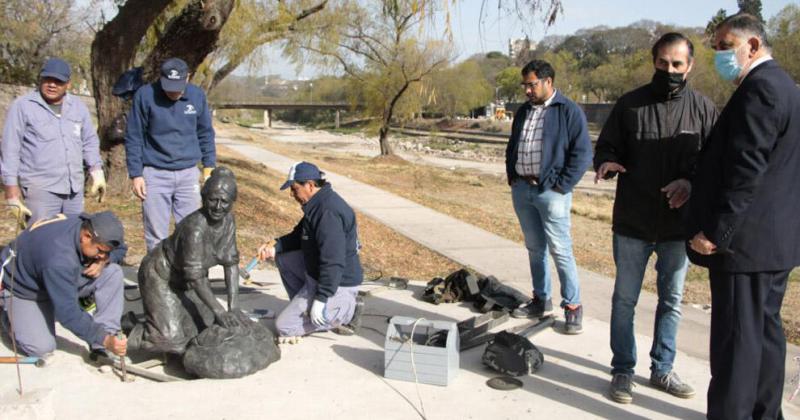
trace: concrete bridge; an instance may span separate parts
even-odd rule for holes
[[[326,110],[330,109],[335,110],[335,127],[340,128],[340,114],[342,110],[349,110],[355,108],[350,103],[340,103],[318,102],[313,103],[293,102],[219,102],[211,105],[215,110],[220,109],[248,109],[263,110],[264,126],[271,127],[272,115],[272,110]]]

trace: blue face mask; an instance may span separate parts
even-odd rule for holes
[[[715,67],[721,78],[727,81],[733,81],[739,76],[743,68],[736,58],[736,49],[730,49],[728,50],[716,51],[715,56]]]

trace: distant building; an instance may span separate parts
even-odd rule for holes
[[[526,57],[528,54],[530,52],[536,48],[536,42],[531,41],[528,37],[524,37],[526,38],[509,39],[508,54],[512,61],[516,62],[521,57]]]

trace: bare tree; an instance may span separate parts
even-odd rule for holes
[[[0,6],[0,80],[11,83],[30,84],[36,81],[41,66],[48,55],[54,55],[54,47],[62,36],[74,28],[77,20],[72,12],[74,4],[74,0],[47,0],[32,2],[24,0],[4,0]]]
[[[420,82],[434,71],[447,64],[450,59],[449,53],[442,43],[435,40],[419,41],[416,37],[421,21],[425,18],[417,7],[418,2],[413,0],[398,0],[396,1],[374,2],[364,5],[353,2],[346,3],[332,15],[337,18],[335,31],[323,31],[308,40],[300,47],[322,58],[324,62],[336,65],[348,75],[361,83],[366,92],[367,100],[376,104],[372,108],[380,119],[379,136],[381,155],[392,155],[392,149],[388,141],[390,125],[397,105],[412,84]]]

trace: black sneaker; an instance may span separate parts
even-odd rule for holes
[[[632,389],[633,383],[631,374],[619,373],[613,375],[613,376],[609,390],[609,396],[613,401],[624,404],[628,404],[632,402]]]
[[[567,307],[565,307],[565,316],[564,333],[570,335],[574,335],[579,334],[583,332],[582,325],[582,304],[574,309],[570,309]]]
[[[677,397],[686,399],[691,398],[695,395],[694,389],[689,385],[681,380],[673,370],[668,373],[663,375],[657,375],[655,372],[651,373],[650,384],[657,388]]]
[[[515,318],[542,318],[553,313],[552,301],[549,299],[545,301],[534,295],[534,298],[527,304],[512,311],[511,316]]]

